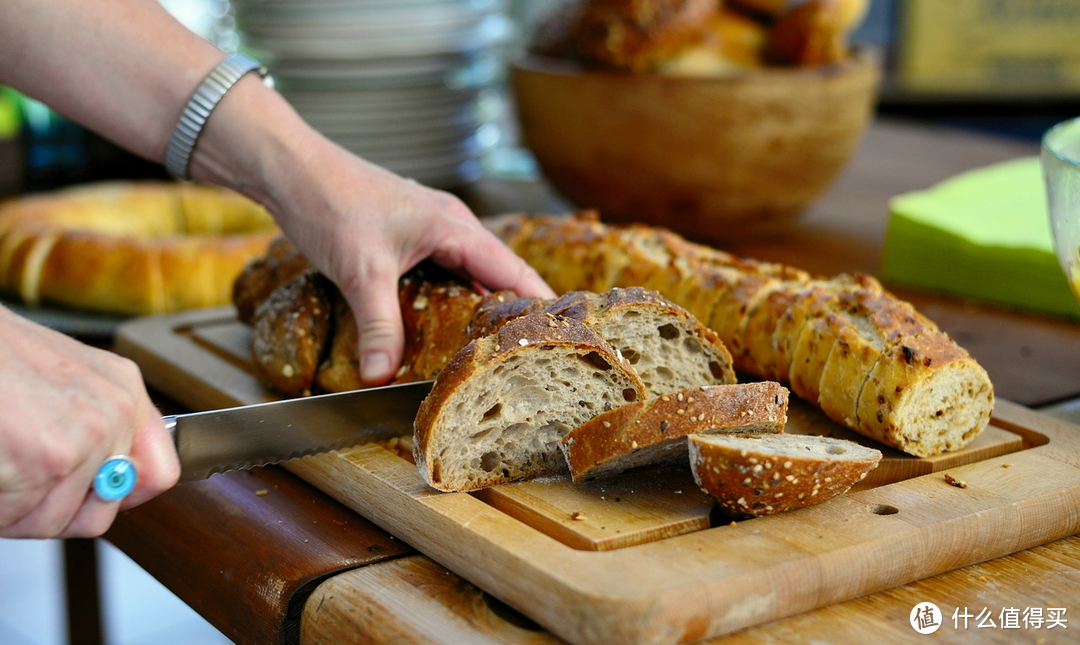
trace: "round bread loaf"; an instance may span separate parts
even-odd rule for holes
[[[49,302],[76,308],[135,315],[164,313],[186,309],[224,305],[231,302],[233,285],[246,263],[265,252],[278,231],[272,217],[261,206],[237,193],[218,187],[162,182],[104,182],[11,199],[0,204],[0,290],[14,294],[29,304]]]

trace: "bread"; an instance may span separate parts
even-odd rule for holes
[[[332,286],[322,275],[314,271],[307,271],[271,293],[256,309],[252,334],[252,356],[267,382],[281,392],[291,397],[311,395],[315,372],[318,367],[326,341],[330,333],[331,309],[328,289]]]
[[[481,306],[474,321],[473,336],[490,333],[500,322],[528,313],[547,313],[574,319],[585,323],[616,348],[634,367],[652,397],[704,384],[734,383],[736,379],[730,355],[717,336],[685,310],[652,291],[639,287],[616,288],[600,293],[573,291],[553,301],[493,299]]]
[[[239,194],[216,187],[158,182],[110,182],[79,186],[58,191],[10,199],[0,204],[0,288],[31,304],[52,303],[76,308],[125,314],[151,314],[229,304],[235,280],[247,262],[263,253],[278,232],[272,218],[263,208]]]
[[[337,287],[321,276],[315,281],[315,271],[275,245],[280,261],[263,258],[251,263],[238,281],[234,292],[238,298],[250,298],[274,285],[260,303],[238,300],[238,310],[251,306],[253,362],[267,383],[287,396],[305,396],[319,391],[332,393],[362,388],[359,370],[359,338],[355,318]],[[392,382],[397,383],[432,379],[468,339],[468,327],[483,298],[474,288],[435,266],[424,262],[399,280],[399,297],[405,334],[402,365]],[[272,284],[290,273],[295,273],[277,285]]]
[[[474,490],[519,479],[558,472],[567,469],[557,444],[563,435],[599,413],[647,397],[644,384],[627,361],[584,323],[548,314],[534,314],[512,319],[492,334],[472,341],[439,373],[431,393],[421,405],[415,423],[415,462],[426,483],[442,491]]]
[[[720,5],[714,0],[588,0],[583,4],[570,27],[576,44],[576,50],[582,59],[609,67],[646,72],[658,62],[701,38],[708,20],[717,14]]]
[[[993,386],[984,369],[931,321],[866,275],[842,275],[829,278],[815,277],[792,267],[740,258],[686,240],[666,230],[639,225],[605,225],[592,212],[583,212],[572,216],[504,217],[489,223],[491,229],[558,290],[573,290],[584,284],[595,290],[645,285],[688,310],[715,332],[730,352],[735,369],[761,379],[775,379],[789,385],[792,392],[825,410],[837,422],[915,456],[928,457],[965,446],[987,426],[994,405]]]
[[[788,390],[776,382],[764,381],[743,384],[711,385],[683,390],[643,401],[633,402],[598,415],[570,431],[559,443],[574,481],[610,476],[638,466],[686,461],[687,455],[687,435],[719,433],[778,433],[783,431],[787,416]]]
[[[287,238],[280,236],[272,241],[265,254],[251,260],[243,269],[234,282],[232,298],[237,310],[238,320],[252,325],[255,308],[271,294],[276,288],[300,274],[311,269],[310,263]]]
[[[526,45],[529,52],[538,55],[577,61],[595,67],[625,71],[691,77],[719,76],[771,66],[810,66],[838,61],[849,54],[849,35],[864,19],[869,5],[868,0],[740,0],[727,3],[714,0],[573,0],[561,3],[538,22]]]
[[[720,508],[735,518],[769,515],[800,508],[827,500],[846,491],[877,466],[882,456],[880,451],[850,441],[820,436],[775,434],[761,435],[714,435],[689,435],[689,458],[695,481],[702,490],[716,499]]]

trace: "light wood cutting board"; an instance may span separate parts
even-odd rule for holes
[[[990,427],[969,449],[934,459],[920,459],[885,449],[882,466],[856,490],[817,506],[785,514],[735,523],[712,512],[712,504],[680,469],[644,471],[617,481],[580,487],[560,476],[498,487],[475,494],[443,494],[426,487],[413,464],[398,452],[373,444],[287,463],[287,468],[572,643],[683,642],[724,633],[851,598],[1041,544],[1080,531],[1080,429],[1000,400]],[[119,328],[116,349],[139,362],[149,383],[192,409],[209,409],[276,399],[275,394],[261,385],[248,360],[248,330],[225,308],[134,321]],[[787,432],[845,434],[817,411],[794,400]],[[966,489],[946,484],[944,471],[966,483]]]

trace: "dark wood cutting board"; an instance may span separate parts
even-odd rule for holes
[[[1080,429],[999,399],[991,426],[979,443],[962,452],[927,461],[888,451],[881,469],[858,490],[816,506],[791,513],[735,523],[712,513],[712,506],[679,469],[646,471],[613,483],[578,488],[558,477],[494,488],[478,494],[444,494],[426,487],[413,464],[398,451],[370,445],[289,462],[287,468],[452,570],[571,642],[674,642],[717,635],[858,596],[1041,544],[1080,531]],[[248,331],[228,308],[133,321],[119,328],[116,349],[137,361],[152,385],[196,410],[276,399],[258,380],[249,361]],[[808,406],[794,404],[788,431],[837,432],[841,430]],[[943,471],[966,483],[966,489],[947,484]]]

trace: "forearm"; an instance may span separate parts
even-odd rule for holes
[[[224,53],[177,22],[154,0],[0,0],[0,83],[10,85],[133,152],[159,163],[185,104],[208,73],[224,59]],[[252,73],[237,83],[210,118],[192,156],[192,173],[195,178],[236,188],[275,209],[275,198],[266,188],[281,171],[270,164],[294,157],[295,151],[311,147],[316,137],[278,94],[264,87]]]
[[[195,87],[224,56],[218,49],[174,20],[155,0],[0,0],[0,81],[48,104],[56,111],[148,159],[160,161],[178,116]]]

